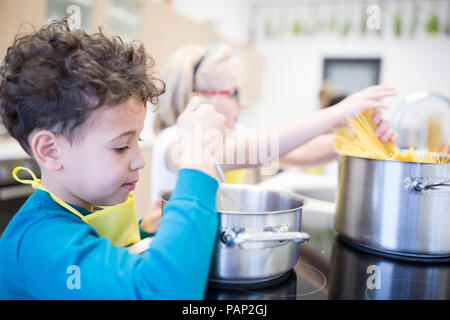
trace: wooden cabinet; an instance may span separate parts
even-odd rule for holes
[[[255,100],[258,99],[261,93],[261,82],[263,78],[263,58],[250,46],[236,44],[216,33],[211,26],[196,23],[180,15],[172,10],[170,6],[165,3],[154,3],[149,0],[142,0],[142,40],[149,52],[156,61],[156,69],[161,71],[164,65],[173,52],[185,45],[194,44],[205,46],[220,42],[227,43],[236,49],[238,55],[243,61],[245,68],[244,91],[247,99]]]
[[[225,42],[236,48],[245,65],[247,77],[244,87],[247,98],[256,99],[260,96],[263,62],[261,57],[252,47],[239,45],[221,37],[210,26],[196,23],[178,14],[171,9],[170,2],[155,2],[151,0],[135,0],[123,2],[113,0],[0,0],[0,29],[2,33],[0,40],[0,58],[4,57],[7,49],[13,42],[15,36],[19,33],[28,33],[32,31],[32,26],[37,29],[50,20],[57,17],[59,12],[60,17],[71,15],[65,10],[71,5],[76,5],[82,8],[82,26],[96,32],[100,26],[106,33],[113,32],[123,36],[128,42],[134,36],[143,42],[149,52],[156,61],[156,69],[160,71],[172,53],[183,45],[196,44],[206,46],[212,43]]]
[[[155,58],[157,68],[161,69],[171,54],[176,50],[184,45],[195,44],[206,46],[210,41],[216,37],[211,27],[203,25],[197,24],[181,16],[173,11],[170,7],[163,3],[152,3],[152,1],[142,0],[142,40],[150,54]]]
[[[32,29],[32,25],[37,28],[41,26],[45,19],[47,2],[44,0],[0,0],[0,28],[2,35],[0,38],[0,57],[2,60],[6,52],[7,48],[12,45],[15,37],[18,33],[29,33]]]

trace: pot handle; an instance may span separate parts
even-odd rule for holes
[[[222,242],[229,246],[238,245],[243,243],[254,242],[258,242],[281,241],[286,240],[295,242],[299,244],[309,240],[310,238],[309,234],[302,232],[266,232],[252,233],[244,232],[236,234],[232,230],[227,230],[222,232],[221,237]]]
[[[450,188],[450,180],[443,179],[437,180],[426,179],[421,177],[417,178],[418,177],[410,177],[406,178],[404,183],[405,187],[408,191],[411,191],[422,192],[430,190],[441,190],[443,188],[440,187],[445,187]]]

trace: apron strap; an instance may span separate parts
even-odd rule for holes
[[[13,171],[12,174],[15,180],[23,184],[31,184],[34,189],[38,189],[39,188],[38,184],[41,182],[39,178],[38,180],[36,176],[29,168],[18,166],[20,167],[16,167]],[[31,175],[32,179],[33,180],[26,179],[22,179],[18,178],[17,174],[20,170],[24,170],[28,172]]]
[[[19,166],[14,169],[12,173],[14,179],[20,183],[25,184],[30,184],[33,188],[34,189],[39,189],[47,192],[54,201],[77,216],[84,221],[85,217],[75,209],[69,205],[52,193],[42,186],[41,179],[37,179],[36,175],[28,168]],[[32,179],[33,180],[27,179],[22,179],[18,178],[17,173],[22,170],[26,171],[31,175]]]

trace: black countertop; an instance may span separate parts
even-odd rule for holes
[[[356,246],[338,236],[333,227],[333,217],[329,214],[316,213],[303,213],[302,230],[310,234],[311,238],[309,242],[299,246],[299,258],[294,268],[278,280],[264,288],[257,288],[250,286],[229,286],[225,287],[211,284],[207,288],[206,299],[210,300],[233,299],[240,300],[253,299],[257,300],[274,299],[365,299],[450,299],[450,262],[420,261],[405,260],[397,256],[382,254]]]

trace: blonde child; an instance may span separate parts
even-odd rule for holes
[[[160,112],[156,115],[154,128],[157,138],[154,144],[151,179],[152,199],[156,199],[158,190],[173,187],[178,166],[177,151],[179,144],[176,122],[177,117],[183,112],[185,104],[194,96],[199,96],[215,106],[218,112],[225,116],[227,129],[232,132],[228,137],[222,161],[223,168],[228,171],[259,165],[280,158],[286,163],[302,166],[310,166],[328,162],[337,158],[333,148],[333,134],[324,134],[336,126],[343,125],[347,122],[347,117],[354,115],[367,108],[382,109],[388,107],[379,99],[395,95],[395,89],[384,86],[374,86],[353,94],[336,105],[280,125],[251,131],[243,129],[239,122],[239,115],[246,103],[241,99],[242,75],[242,63],[233,53],[229,46],[221,45],[206,50],[203,46],[190,45],[181,48],[170,57],[162,77],[167,85],[167,91],[161,98]],[[384,140],[395,139],[395,134],[387,121],[381,119],[380,112],[376,112],[374,120],[378,125],[377,134]],[[272,150],[270,139],[259,139],[258,136],[275,137],[278,142],[277,150]],[[268,150],[269,157],[260,157],[260,150]],[[257,155],[256,160],[252,162],[251,151]],[[239,155],[243,155],[244,161],[238,161]]]

